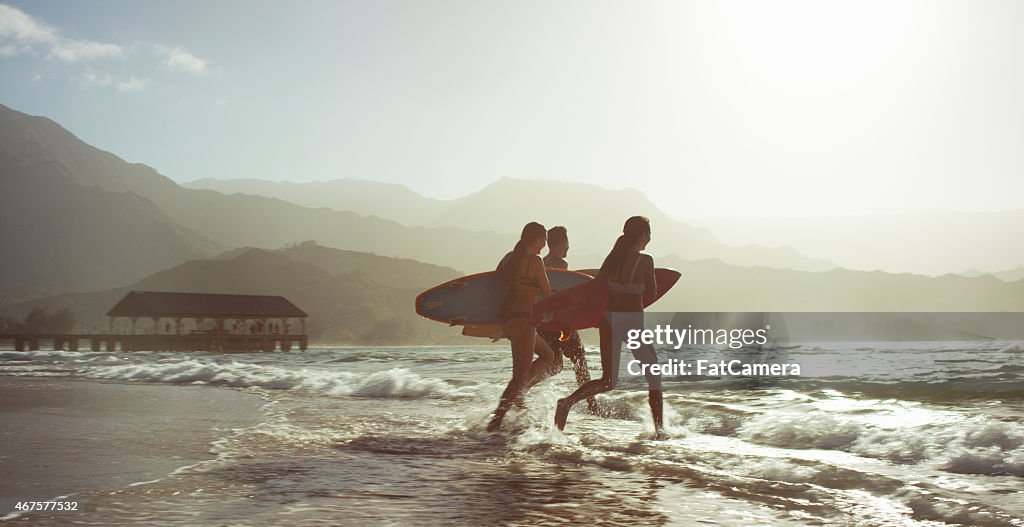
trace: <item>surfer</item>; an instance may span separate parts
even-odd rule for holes
[[[574,329],[566,340],[561,340],[561,332],[538,330],[538,334],[548,345],[556,355],[564,355],[573,365],[578,386],[584,385],[590,378],[584,350],[579,334]],[[567,229],[563,226],[557,226],[547,230],[548,244],[548,253],[543,260],[546,268],[568,269],[568,264],[565,259],[569,248]],[[588,411],[593,414],[600,414],[600,409],[594,397],[587,398]]]
[[[657,292],[653,258],[642,253],[651,239],[649,219],[641,216],[633,216],[626,221],[621,235],[603,262],[596,279],[607,280],[608,298],[606,309],[599,326],[602,369],[602,378],[586,383],[567,397],[558,401],[555,414],[555,424],[559,430],[563,430],[572,406],[581,400],[614,389],[617,383],[621,356],[621,347],[630,329],[643,329],[643,313],[644,299],[653,300]],[[657,436],[663,435],[663,399],[660,377],[648,373],[649,401]],[[644,364],[657,364],[657,357],[652,345],[643,345],[632,354]]]
[[[539,255],[546,243],[546,228],[539,223],[531,222],[524,227],[515,248],[502,259],[497,268],[503,275],[508,286],[506,297],[501,310],[505,335],[510,339],[513,362],[512,377],[486,430],[494,431],[500,428],[503,419],[511,405],[522,406],[525,391],[531,386],[561,369],[561,356],[555,357],[553,352],[543,339],[538,339],[536,329],[529,321],[538,292],[544,297],[550,296],[550,288],[543,262]],[[532,360],[534,354],[538,355],[537,360]]]

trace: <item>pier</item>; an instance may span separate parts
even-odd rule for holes
[[[132,351],[188,351],[239,352],[306,351],[308,347],[305,319],[308,315],[282,296],[177,292],[131,291],[108,312],[109,329],[106,333],[94,332],[81,334],[31,333],[0,334],[0,346],[9,342],[16,351],[41,350],[46,343],[51,350]],[[297,321],[298,331],[292,331]]]
[[[247,353],[251,352],[296,351],[306,351],[308,347],[308,336],[303,334],[285,335],[248,335],[202,332],[181,335],[173,334],[0,334],[0,347],[8,343],[15,351],[33,351],[45,349],[75,351],[85,350],[96,351],[198,351]]]

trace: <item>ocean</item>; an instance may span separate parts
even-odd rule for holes
[[[578,404],[563,434],[552,428],[555,401],[575,388],[571,367],[530,391],[523,411],[512,410],[501,433],[486,434],[484,425],[510,375],[511,359],[507,346],[314,348],[304,353],[223,354],[163,352],[0,351],[0,384],[6,383],[4,407],[5,521],[17,525],[430,525],[679,525],[1024,526],[1024,343],[1011,341],[802,343],[784,349],[786,361],[801,364],[801,376],[777,379],[751,378],[671,377],[665,379],[667,440],[656,440],[643,389],[634,385],[600,397],[616,417],[588,416]],[[19,512],[10,509],[15,500],[40,499],[39,490],[78,504],[78,511]],[[139,457],[114,476],[106,473],[83,474],[84,467],[115,464],[121,452]],[[710,348],[658,353],[662,359],[714,358],[726,352]],[[44,402],[58,392],[82,405],[71,415],[65,403]],[[598,353],[587,349],[593,376],[598,376]]]

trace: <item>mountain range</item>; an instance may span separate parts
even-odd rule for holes
[[[649,249],[655,254],[678,254],[690,259],[713,258],[739,265],[756,265],[814,271],[830,269],[836,267],[826,260],[807,258],[788,247],[766,248],[751,244],[732,246],[719,243],[708,230],[677,221],[662,212],[641,192],[631,189],[611,190],[589,184],[552,181],[503,178],[474,193],[452,200],[438,200],[424,197],[400,185],[350,179],[306,183],[272,182],[252,179],[232,180],[205,179],[184,183],[184,187],[244,195],[276,196],[302,205],[350,211],[390,219],[412,226],[501,233],[513,241],[526,222],[537,221],[547,226],[563,225],[568,228],[574,252],[597,261],[610,249],[626,218],[635,215],[650,217],[656,241]]]
[[[1007,282],[1012,282],[1020,280],[1024,280],[1024,266],[1017,268],[994,272],[984,272],[973,268],[959,274],[962,276],[969,277],[976,277],[986,275],[994,277]]]
[[[1024,244],[1012,242],[1024,238],[1024,209],[999,211],[938,211],[809,218],[736,218],[690,219],[685,221],[710,229],[723,242],[733,244],[757,243],[761,245],[792,247],[804,254],[832,261],[842,268],[872,271],[909,272],[934,276],[959,273],[972,268],[983,274],[1003,275],[1009,278],[1024,279],[1024,274],[1013,275],[1005,270],[1021,267],[1024,262]]]
[[[806,269],[831,268],[827,262],[806,259],[789,249],[733,248],[719,244],[706,230],[691,227],[665,217],[636,190],[606,190],[593,185],[505,179],[438,209],[437,204],[392,185],[356,183],[352,201],[363,204],[358,212],[384,215],[396,210],[417,211],[434,206],[432,220],[422,225],[406,225],[378,216],[325,208],[304,207],[275,197],[183,187],[145,165],[127,163],[108,152],[92,147],[48,119],[28,116],[5,106],[0,107],[1,171],[16,192],[9,192],[11,201],[33,191],[23,185],[58,185],[73,193],[90,187],[107,192],[109,201],[133,202],[151,211],[152,218],[130,222],[140,226],[148,222],[166,225],[170,240],[137,228],[162,249],[147,256],[152,261],[120,262],[137,257],[115,249],[96,247],[97,257],[81,259],[81,265],[51,269],[52,279],[39,281],[26,272],[0,282],[0,292],[19,299],[38,294],[105,288],[111,281],[91,278],[94,274],[135,277],[198,256],[206,256],[235,247],[279,248],[299,240],[312,239],[326,246],[449,265],[467,272],[490,268],[514,245],[518,231],[526,221],[537,220],[570,225],[574,244],[585,253],[606,253],[625,218],[636,213],[650,216],[659,230],[660,251],[694,257],[715,257],[737,264],[756,263]],[[57,205],[47,207],[36,204],[19,212],[28,214],[18,226],[5,222],[4,233],[9,240],[46,239],[59,246],[75,236],[72,225],[102,237],[104,226],[80,219],[52,217]],[[13,267],[30,268],[38,257],[26,254]],[[141,238],[119,237],[121,247],[136,247]],[[34,226],[55,223],[58,230],[36,231]],[[66,256],[77,261],[80,255],[72,251]]]
[[[203,179],[182,184],[190,188],[282,198],[301,205],[351,211],[391,219],[410,226],[443,226],[514,234],[525,221],[567,225],[577,253],[598,259],[607,251],[612,237],[625,217],[639,213],[651,217],[656,239],[649,250],[656,255],[676,254],[688,259],[714,258],[730,264],[814,271],[823,271],[838,267],[857,270],[935,275],[987,273],[1010,282],[1024,278],[1024,272],[1007,270],[1024,262],[1024,245],[1007,241],[1024,238],[1024,209],[995,212],[969,212],[957,211],[804,218],[691,218],[680,221],[665,214],[635,189],[611,190],[584,184],[535,180],[503,179],[467,196],[450,200],[426,198],[401,185],[352,179],[298,183],[245,179]]]
[[[448,338],[451,330],[424,322],[412,315],[413,293],[457,275],[488,270],[516,241],[520,227],[529,220],[569,227],[571,245],[570,261],[575,268],[594,268],[613,243],[625,217],[641,213],[652,219],[653,237],[649,250],[662,266],[677,266],[685,275],[679,286],[657,305],[660,310],[683,311],[817,310],[852,311],[1022,311],[1024,307],[1019,268],[996,275],[932,277],[837,268],[830,260],[810,258],[789,247],[735,246],[720,243],[710,231],[664,214],[637,190],[608,190],[589,184],[505,178],[461,198],[449,200],[428,199],[400,185],[346,179],[321,183],[286,184],[253,180],[227,181],[202,180],[181,186],[143,164],[130,163],[85,143],[48,118],[30,116],[0,105],[0,240],[4,249],[0,282],[0,312],[13,317],[33,307],[74,307],[82,325],[102,323],[102,314],[128,290],[177,290],[279,294],[291,298],[312,314],[310,330],[330,342],[433,342]],[[1016,230],[1008,228],[988,236],[1009,245]]]
[[[719,243],[706,231],[667,218],[640,193],[632,190],[611,191],[587,184],[501,180],[470,196],[443,203],[444,207],[389,185],[357,183],[350,202],[362,203],[358,212],[303,206],[279,198],[182,187],[146,165],[130,163],[87,144],[51,120],[27,115],[0,105],[0,167],[8,201],[22,203],[9,209],[20,216],[0,225],[0,235],[14,257],[5,264],[0,290],[8,303],[47,294],[101,289],[129,281],[178,263],[237,247],[278,248],[297,241],[314,240],[322,245],[434,263],[470,272],[488,269],[515,243],[521,225],[533,220],[569,225],[577,253],[599,255],[609,250],[626,216],[648,214],[658,230],[658,252],[695,258],[713,257],[737,264],[755,264],[813,270],[832,268],[828,262],[808,259],[787,248],[730,247]],[[381,217],[396,209],[425,211],[433,205],[431,220],[421,225],[407,225]],[[34,244],[65,248],[59,257],[40,267],[41,256]],[[102,209],[119,227],[113,229],[101,214],[78,217],[74,213]]]
[[[0,107],[0,243],[3,253],[0,275],[0,305],[63,292],[109,288],[139,279],[152,272],[218,251],[220,246],[201,234],[180,224],[149,200],[136,193],[107,189],[104,174],[128,166],[113,156],[86,146],[54,123]],[[87,161],[96,177],[84,178],[79,167]],[[148,171],[140,170],[139,177],[148,177]]]
[[[838,269],[822,272],[809,272],[763,267],[740,267],[713,260],[684,260],[674,256],[657,259],[656,265],[676,268],[684,275],[677,285],[655,306],[658,311],[760,312],[831,312],[835,311],[874,312],[913,312],[926,311],[949,312],[1024,311],[1024,280],[1009,283],[988,275],[973,277],[950,275],[931,277],[920,275]]]
[[[418,317],[411,308],[416,295],[426,288],[459,276],[455,270],[405,259],[398,259],[328,248],[306,242],[279,250],[248,248],[235,249],[208,259],[193,260],[159,272],[125,286],[94,292],[57,295],[1,308],[0,315],[19,320],[36,307],[54,311],[67,308],[74,312],[78,331],[105,331],[109,328],[105,313],[131,290],[277,295],[283,295],[309,314],[306,329],[311,338],[321,344],[429,344],[461,341],[458,332]]]

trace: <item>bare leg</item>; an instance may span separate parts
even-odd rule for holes
[[[563,367],[563,362],[561,353],[555,353],[543,338],[538,337],[534,328],[533,331],[535,345],[532,352],[539,357],[532,364],[530,368],[530,378],[528,386],[532,387],[535,384],[561,371]]]
[[[505,331],[511,341],[513,365],[512,378],[501,396],[498,406],[487,428],[488,431],[495,431],[500,428],[503,419],[509,408],[513,405],[522,406],[524,393],[530,376],[531,362],[534,352],[535,329],[524,319],[513,319],[505,323]]]
[[[652,374],[648,374],[647,379],[649,387],[649,404],[654,422],[656,435],[663,435],[663,395],[661,383],[661,379],[657,376]],[[639,360],[645,365],[655,364],[658,362],[657,355],[652,345],[643,345],[638,349],[633,352],[634,357]]]
[[[591,380],[585,354],[581,344],[577,342],[579,348],[570,353],[567,352],[566,355],[573,365],[577,384],[579,388]],[[589,413],[596,415],[600,415],[600,408],[593,396],[586,399]]]
[[[587,382],[567,397],[558,401],[556,406],[555,423],[558,430],[563,430],[566,423],[569,412],[574,405],[581,400],[591,398],[600,393],[610,391],[614,385],[613,372],[613,359],[619,354],[614,354],[612,348],[612,333],[610,325],[606,319],[602,318],[599,328],[602,369],[602,375],[600,379]]]
[[[660,434],[664,433],[663,414],[663,392],[660,390],[651,390],[649,393],[649,405],[651,410],[655,428],[655,434]]]

